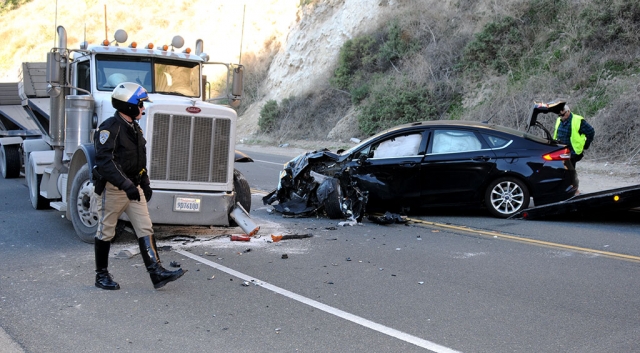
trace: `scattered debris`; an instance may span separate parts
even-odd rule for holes
[[[296,234],[276,235],[272,234],[271,237],[273,241],[274,242],[278,242],[281,240],[297,239],[301,239],[313,237],[313,235],[311,234]]]
[[[230,236],[230,240],[233,241],[245,241],[247,242],[251,240],[251,238],[250,236],[245,234],[243,235],[237,235],[235,234]]]
[[[215,277],[215,275],[213,275],[209,278],[206,279],[210,280],[213,280]]]
[[[243,281],[241,285],[247,287],[251,284],[247,281]]]
[[[284,259],[288,259],[288,255],[286,254],[282,254],[281,258]]]
[[[250,237],[255,235],[259,231],[260,227],[255,224],[250,217],[248,212],[243,208],[239,202],[237,202],[235,207],[230,214],[230,216],[245,233]]]
[[[383,225],[392,224],[396,223],[403,224],[408,222],[407,216],[389,212],[386,212],[383,216],[372,215],[368,215],[368,219],[375,223]]]
[[[349,226],[353,226],[358,224],[357,220],[351,218],[346,221],[339,222],[338,225],[343,227],[348,225]]]
[[[170,267],[178,268],[181,267],[181,264],[175,261],[171,261],[170,263]]]

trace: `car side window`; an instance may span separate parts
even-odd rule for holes
[[[413,156],[418,155],[420,144],[423,136],[419,133],[415,133],[413,134],[395,136],[389,139],[383,141],[376,145],[372,146],[369,156],[373,158],[389,158],[407,156]]]
[[[452,130],[435,130],[433,140],[432,153],[449,153],[464,152],[480,150],[482,147],[482,143],[474,133],[470,131]]]
[[[512,141],[501,137],[495,136],[494,135],[482,134],[483,136],[489,144],[490,148],[495,149],[497,148],[501,148],[506,146]]]

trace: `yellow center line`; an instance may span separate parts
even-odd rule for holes
[[[534,244],[547,247],[557,248],[581,252],[590,253],[636,262],[640,262],[640,257],[636,256],[587,248],[556,243],[520,237],[511,235],[507,235],[499,232],[478,230],[464,226],[451,225],[415,219],[409,218],[408,220],[414,223],[428,225],[436,227],[461,231],[487,236],[520,242]]]

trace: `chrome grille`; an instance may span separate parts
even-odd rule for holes
[[[151,179],[155,180],[226,183],[229,163],[229,138],[231,126],[231,121],[226,119],[165,114],[160,113],[154,115],[151,154],[150,159],[151,163],[149,173]]]

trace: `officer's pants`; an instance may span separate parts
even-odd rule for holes
[[[138,238],[154,234],[144,194],[139,186],[138,189],[141,197],[141,201],[132,201],[128,199],[126,192],[107,182],[102,195],[98,196],[97,206],[99,221],[96,238],[103,241],[110,241],[114,238],[116,225],[119,218],[122,213],[126,213]]]

